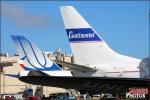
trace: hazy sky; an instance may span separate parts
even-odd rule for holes
[[[62,1],[32,1],[10,1],[4,2],[4,0],[1,4],[1,52],[7,52],[13,55],[16,51],[15,47],[10,37],[11,34],[23,35],[33,42],[43,51],[53,51],[57,48],[61,48],[64,53],[65,49],[69,54],[71,51],[64,26],[59,7],[62,6],[74,6],[79,12],[89,23],[100,35],[111,48],[116,51],[122,54],[142,59],[143,58],[148,56],[149,50],[149,21],[148,16],[149,8],[148,1],[105,1],[107,2],[101,1]]]

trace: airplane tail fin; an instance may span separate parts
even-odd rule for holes
[[[19,62],[21,67],[25,69],[26,70],[46,70],[44,71],[49,70],[61,70],[59,66],[54,63],[50,60],[49,60],[47,56],[42,52],[31,42],[23,36],[16,35],[12,35],[11,37],[15,45],[20,58]]]
[[[63,19],[67,34],[70,43],[86,42],[100,42],[104,41],[102,39],[97,33],[84,19],[72,6],[63,6],[60,8]]]
[[[105,63],[105,62],[110,60],[113,59],[113,56],[111,56],[117,54],[111,49],[109,47],[105,42],[99,35],[86,21],[72,6],[61,6],[60,9],[64,23],[64,25],[66,29],[67,34],[71,47],[74,58],[74,61],[75,63],[83,65],[84,64],[88,65],[92,64]]]

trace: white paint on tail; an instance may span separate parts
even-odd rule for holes
[[[125,72],[129,71],[137,73],[132,75],[135,75],[131,77],[139,77],[139,69],[137,68],[139,65],[139,63],[141,60],[134,58],[126,56],[119,54],[112,50],[100,36],[86,21],[72,6],[64,6],[60,7],[61,12],[64,23],[64,25],[66,29],[67,34],[70,44],[74,58],[74,62],[77,64],[88,66],[92,68],[101,68],[105,70],[107,72],[116,72],[114,71],[121,72]],[[132,74],[127,73],[129,74],[125,76],[128,76]]]

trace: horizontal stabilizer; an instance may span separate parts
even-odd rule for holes
[[[96,69],[85,66],[80,65],[67,62],[66,62],[55,60],[56,63],[66,67],[70,70],[76,71],[89,72],[93,72],[98,71]]]
[[[5,74],[3,75],[7,76],[15,78],[18,78],[18,75],[10,74]]]

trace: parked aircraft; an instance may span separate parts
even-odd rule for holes
[[[119,54],[112,50],[106,43],[99,35],[84,19],[72,6],[61,6],[61,11],[63,18],[67,34],[71,47],[74,58],[75,63],[74,64],[66,62],[58,61],[54,62],[48,59],[46,55],[41,51],[31,42],[26,38],[24,36],[14,35],[11,36],[13,40],[20,58],[19,63],[21,67],[26,69],[18,74],[18,77],[21,81],[26,82],[31,84],[49,86],[59,87],[69,89],[76,89],[80,91],[86,91],[95,92],[97,91],[105,93],[123,92],[132,87],[148,87],[150,80],[138,77],[140,76],[138,65],[141,60]],[[69,70],[62,70],[56,63],[57,63],[69,68]]]
[[[107,44],[100,36],[84,19],[72,6],[64,6],[62,7],[61,8],[61,12],[63,19],[65,27],[69,41],[72,51],[74,58],[74,63],[80,65],[88,67],[94,70],[96,70],[97,71],[87,76],[96,76],[117,77],[139,78],[140,76],[139,68],[138,67],[141,60],[135,58],[122,55],[117,53],[110,48]],[[87,75],[87,74],[85,75],[86,77]]]

